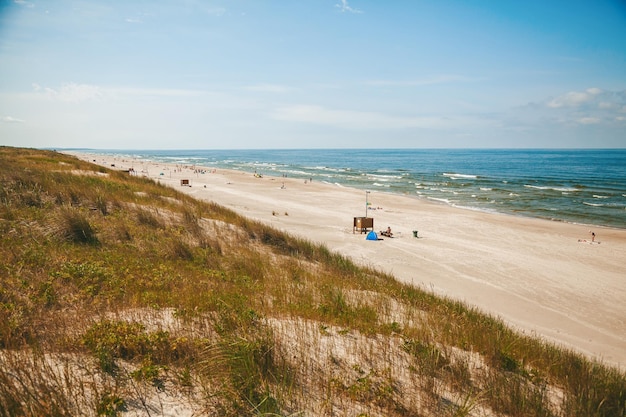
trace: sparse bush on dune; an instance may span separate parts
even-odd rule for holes
[[[63,209],[59,214],[57,219],[49,225],[52,234],[56,237],[61,239],[65,239],[71,242],[76,243],[90,244],[95,245],[99,243],[96,233],[85,214],[77,210],[67,209]]]
[[[515,333],[498,320],[454,300],[443,299],[374,270],[363,268],[320,245],[290,236],[212,203],[199,202],[153,181],[110,171],[55,152],[0,147],[0,416],[91,415],[169,415],[173,409],[182,414],[229,416],[249,415],[474,416],[625,416],[626,376],[622,372],[542,341]]]

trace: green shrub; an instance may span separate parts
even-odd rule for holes
[[[120,397],[114,394],[108,392],[104,393],[98,402],[96,408],[96,412],[98,416],[113,417],[119,416],[121,412],[127,411],[127,406],[125,401]]]

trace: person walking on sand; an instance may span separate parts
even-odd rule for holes
[[[592,239],[590,240],[593,242],[595,242],[595,232],[591,232]]]

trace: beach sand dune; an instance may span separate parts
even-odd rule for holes
[[[361,264],[391,273],[399,280],[466,303],[499,318],[520,331],[565,346],[608,364],[626,368],[626,230],[593,227],[597,241],[592,244],[589,226],[461,209],[410,196],[395,195],[373,191],[367,195],[371,209],[366,209],[366,191],[295,178],[257,177],[250,173],[207,168],[207,173],[199,173],[188,167],[176,171],[176,165],[141,162],[99,155],[77,154],[80,158],[118,169],[134,168],[139,174],[148,176],[200,199],[215,202],[250,218],[265,222],[288,233],[321,243]],[[379,231],[391,227],[395,237],[376,241],[367,241],[364,234],[353,233],[353,218],[367,215],[374,219],[374,230]],[[189,179],[192,187],[180,187],[180,179]]]

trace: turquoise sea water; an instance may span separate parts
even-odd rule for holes
[[[376,149],[317,149],[313,150],[117,150],[89,150],[89,152],[211,168],[225,168],[271,175],[308,179],[367,190],[403,194],[465,208],[592,225],[626,228],[626,149],[544,150]]]

